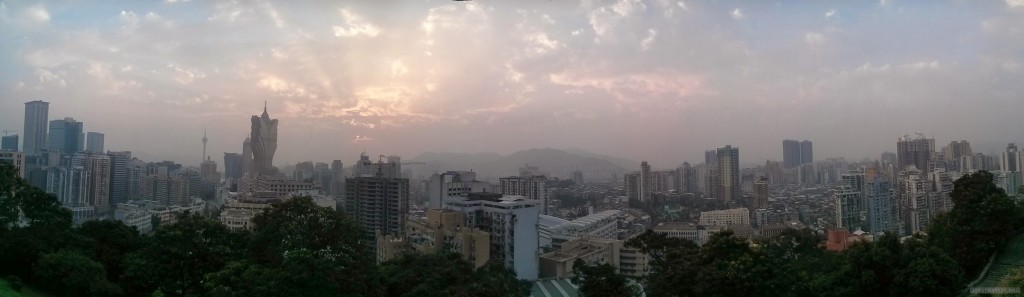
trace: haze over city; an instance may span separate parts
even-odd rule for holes
[[[557,1],[521,2],[381,1],[305,4],[266,1],[213,3],[181,1],[114,3],[0,1],[0,129],[21,132],[25,101],[50,101],[50,119],[70,117],[85,123],[85,130],[105,133],[107,149],[132,151],[145,158],[198,164],[204,128],[208,131],[210,155],[239,151],[250,127],[249,116],[261,113],[266,102],[269,113],[280,120],[277,163],[340,159],[351,162],[363,151],[413,157],[424,152],[495,152],[506,154],[529,148],[574,148],[669,167],[686,161],[701,162],[704,151],[729,144],[741,148],[741,163],[782,160],[781,139],[812,139],[818,157],[877,158],[882,151],[894,151],[897,137],[918,131],[935,138],[940,146],[952,140],[968,139],[978,152],[992,153],[1010,142],[1024,142],[1018,128],[1024,126],[1024,59],[1024,1],[849,2]]]

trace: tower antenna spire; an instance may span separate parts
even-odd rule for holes
[[[207,129],[208,128],[204,127],[204,135],[202,139],[203,147],[203,154],[202,161],[204,162],[208,160],[207,151],[206,152],[208,139],[207,136]]]

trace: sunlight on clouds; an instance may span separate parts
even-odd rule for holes
[[[336,25],[332,27],[335,37],[351,37],[360,36],[375,37],[380,33],[380,29],[376,26],[368,22],[363,21],[362,17],[353,13],[346,9],[341,9],[340,12],[345,26],[338,26]]]

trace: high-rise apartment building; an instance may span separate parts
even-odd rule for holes
[[[909,136],[904,136],[899,139],[897,145],[897,171],[905,170],[910,166],[914,166],[921,172],[931,172],[935,165],[933,158],[935,151],[934,139],[926,138],[919,133],[915,139]]]
[[[402,236],[409,209],[409,179],[393,178],[378,176],[360,176],[346,179],[346,189],[343,201],[344,209],[347,214],[363,227],[367,241],[371,246],[376,247],[376,234],[398,236]]]
[[[969,156],[973,154],[969,143],[965,139],[960,141],[953,141],[947,146],[942,149],[942,155],[945,162],[947,170],[952,171],[960,171],[961,166],[960,161],[963,156]]]
[[[865,194],[868,207],[867,209],[868,227],[870,232],[885,232],[898,235],[898,226],[896,223],[896,218],[893,213],[893,202],[895,198],[891,184],[887,179],[881,176],[877,176],[873,179],[870,179],[865,188]]]
[[[930,187],[928,177],[911,164],[908,169],[900,172],[898,176],[898,190],[897,195],[899,202],[898,212],[900,220],[903,224],[904,234],[912,234],[918,232],[925,232],[932,214],[931,197],[929,193]]]
[[[273,158],[277,148],[277,136],[278,119],[271,119],[265,106],[264,111],[261,116],[251,116],[251,131],[250,135],[251,143],[251,149],[253,157],[253,174],[274,175],[277,173],[275,167],[272,166]]]
[[[111,211],[110,196],[111,168],[111,158],[106,155],[96,154],[78,154],[73,158],[84,158],[85,164],[84,169],[90,173],[89,196],[90,205],[94,206],[97,214],[104,215]]]
[[[639,200],[642,202],[650,201],[652,194],[654,191],[653,183],[653,178],[650,165],[646,161],[642,161],[641,166],[640,174],[639,193]],[[546,214],[546,205],[544,214]]]
[[[786,168],[794,168],[804,164],[813,163],[813,143],[807,140],[801,141],[785,139],[787,140],[783,140],[783,166]]]
[[[687,162],[685,162],[676,170],[678,171],[677,176],[678,180],[676,184],[678,193],[695,193],[698,191],[697,176],[696,170]]]
[[[86,151],[91,153],[100,154],[104,153],[104,134],[96,132],[88,132],[86,135]]]
[[[217,163],[209,159],[201,163],[200,170],[200,177],[203,182],[209,185],[216,185],[220,183],[221,179],[220,174],[217,169]]]
[[[341,198],[344,193],[345,187],[345,175],[343,162],[340,160],[333,160],[330,166],[330,169],[332,173],[332,184],[329,188],[329,194],[334,197]]]
[[[801,163],[800,146],[800,142],[795,140],[790,140],[786,139],[788,140],[783,140],[783,163],[786,168],[793,168],[799,166]]]
[[[740,195],[740,189],[739,154],[739,149],[728,145],[717,150],[716,154],[717,156],[717,193],[716,197],[727,204],[733,201],[739,201]]]
[[[37,100],[25,103],[24,132],[22,136],[24,140],[22,147],[27,156],[39,156],[47,148],[48,114],[48,109],[49,103],[43,101]]]
[[[59,149],[62,156],[69,156],[79,152],[81,136],[83,129],[83,123],[75,121],[73,118],[68,117],[63,119],[50,121],[49,127],[48,144],[48,149]],[[48,165],[55,166],[53,163]]]
[[[468,193],[479,192],[486,192],[490,185],[487,182],[476,181],[476,173],[471,171],[450,171],[442,173],[435,173],[427,180],[427,192],[429,209],[439,209],[443,208],[443,201],[448,198],[463,197],[468,197]],[[510,183],[507,187],[514,187]]]
[[[549,194],[547,185],[548,179],[544,176],[518,176],[514,177],[499,178],[499,192],[506,195],[516,195],[526,197],[527,199],[536,200],[541,202],[541,209],[543,214],[547,214],[549,205]]]
[[[841,186],[836,190],[835,194],[836,228],[844,228],[851,232],[858,229],[863,230],[868,228],[867,210],[868,204],[865,198],[865,186],[864,173],[859,171],[852,171],[842,175],[841,180]]]
[[[89,195],[89,188],[91,184],[90,176],[90,172],[85,170],[83,166],[68,166],[66,167],[57,167],[47,170],[47,183],[46,192],[57,196],[62,206],[71,207],[86,206],[90,206]]]
[[[716,150],[707,150],[709,151],[705,151],[705,160],[704,165],[714,167],[718,165],[717,164],[718,159]]]
[[[539,270],[538,264],[539,244],[538,223],[540,212],[541,202],[521,196],[508,196],[496,193],[471,193],[465,198],[454,198],[445,200],[445,208],[466,213],[466,226],[490,233],[490,258],[501,263],[506,267],[514,270],[518,279],[523,280],[534,280],[538,278]]]
[[[981,154],[983,153],[977,153],[971,156],[962,156],[960,164],[961,164],[960,173],[967,173],[984,170],[987,171],[994,171],[999,169],[999,161],[992,156]]]
[[[811,141],[805,140],[800,142],[800,160],[801,164],[809,164],[814,162],[813,151],[813,146]]]
[[[640,197],[640,185],[641,181],[640,177],[641,175],[639,171],[624,174],[624,191],[626,195],[629,200],[634,200],[639,201]]]
[[[766,209],[768,205],[769,187],[769,178],[761,176],[758,180],[754,182],[754,205],[755,209]]]
[[[19,143],[19,137],[16,133],[15,135],[5,135],[0,138],[0,150],[11,151],[18,151]]]

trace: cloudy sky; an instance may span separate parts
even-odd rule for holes
[[[318,5],[297,5],[281,1],[84,1],[48,2],[0,1],[0,130],[22,130],[24,102],[39,99],[50,102],[50,119],[73,117],[85,123],[85,130],[106,133],[107,149],[135,151],[136,155],[195,164],[200,157],[202,132],[208,128],[209,150],[217,160],[222,152],[239,152],[249,128],[249,116],[261,113],[266,100],[271,116],[280,119],[278,163],[339,159],[351,164],[361,151],[409,156],[428,151],[509,153],[533,147],[574,148],[636,160],[649,160],[658,167],[701,161],[705,150],[729,144],[740,147],[742,163],[781,158],[781,139],[812,139],[816,157],[876,158],[883,150],[894,150],[897,137],[917,131],[934,136],[939,145],[960,138],[982,145],[1024,140],[1024,1],[676,1],[388,1],[323,1]]]

